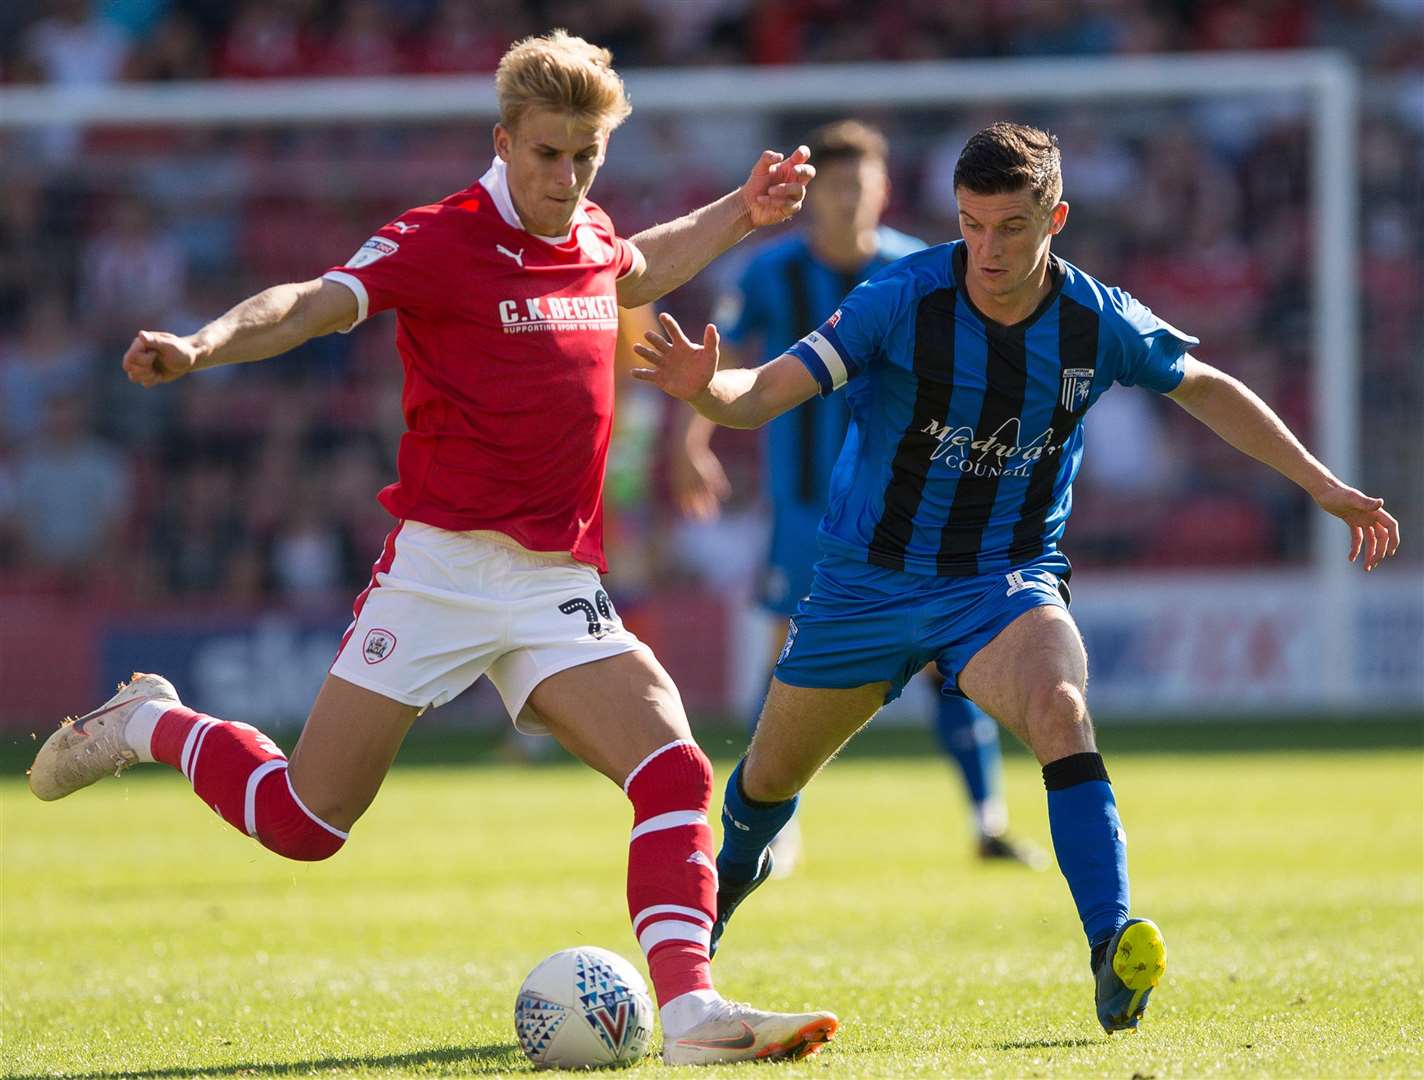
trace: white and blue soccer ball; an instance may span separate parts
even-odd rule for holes
[[[606,949],[586,946],[557,951],[537,965],[522,984],[515,1005],[515,1029],[521,1047],[536,1067],[574,1069],[630,1065],[645,1056],[653,1032],[653,1008],[643,976],[626,959]]]

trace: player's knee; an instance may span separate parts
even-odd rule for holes
[[[345,817],[340,806],[331,804],[331,800],[315,800],[313,805],[302,798],[284,769],[264,782],[255,794],[248,830],[268,849],[284,857],[299,861],[322,861],[335,855],[345,843],[350,823],[357,816]]]
[[[327,829],[316,823],[290,828],[263,829],[258,831],[257,838],[266,848],[288,859],[307,862],[323,861],[332,857],[344,846],[346,836]]]
[[[769,755],[750,752],[746,758],[742,772],[742,784],[745,796],[757,802],[772,803],[783,802],[797,795],[809,778],[799,774],[793,763],[775,760]]]
[[[668,744],[652,754],[624,782],[625,790],[640,818],[673,811],[690,810],[708,811],[711,802],[713,775],[711,764],[705,753],[695,742],[679,740]]]
[[[1031,729],[1058,736],[1080,732],[1089,724],[1086,700],[1082,688],[1069,679],[1048,680],[1031,692],[1029,703],[1030,725]]]
[[[694,744],[689,747],[689,760],[686,769],[686,782],[688,787],[702,793],[704,805],[710,805],[713,782],[713,769],[710,760],[700,746]]]

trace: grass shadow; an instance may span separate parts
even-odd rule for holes
[[[1036,1039],[1005,1041],[1001,1041],[990,1044],[996,1049],[1003,1050],[1023,1050],[1069,1048],[1086,1047],[1100,1044],[1101,1040],[1080,1037],[1078,1038],[1044,1039]]]
[[[66,1070],[15,1076],[10,1080],[51,1080],[58,1075],[70,1080],[163,1080],[167,1078],[216,1076],[309,1074],[360,1068],[418,1069],[440,1075],[456,1075],[507,1074],[525,1061],[517,1045],[511,1043],[485,1046],[431,1048],[390,1055],[335,1057],[287,1062],[251,1062],[205,1067],[200,1066],[172,1067],[138,1070],[71,1072]]]

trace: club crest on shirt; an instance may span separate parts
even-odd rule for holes
[[[1095,369],[1091,368],[1066,368],[1061,371],[1060,405],[1069,412],[1079,412],[1086,404],[1091,392]]]
[[[608,246],[592,227],[580,226],[577,229],[577,237],[579,246],[583,253],[592,261],[598,263],[604,263],[611,260],[611,252]]]
[[[367,664],[372,665],[379,663],[388,657],[394,649],[396,644],[396,634],[381,628],[374,628],[367,633],[364,640],[362,652],[363,659]]]

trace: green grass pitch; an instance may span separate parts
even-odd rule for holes
[[[974,862],[959,790],[925,739],[900,756],[847,755],[809,789],[804,814],[809,860],[793,878],[770,883],[737,914],[714,970],[724,993],[771,1008],[831,1007],[844,1021],[839,1038],[820,1054],[776,1074],[863,1077],[1424,1076],[1424,765],[1414,736],[1362,750],[1263,748],[1204,754],[1183,748],[1217,742],[1219,728],[1181,736],[1103,737],[1129,837],[1135,912],[1158,920],[1168,941],[1169,969],[1138,1034],[1106,1037],[1095,1024],[1084,943],[1061,876]],[[153,766],[49,806],[31,798],[13,767],[0,779],[3,1069],[7,1077],[516,1075],[530,1070],[513,1039],[512,1002],[524,974],[549,951],[583,942],[610,947],[639,963],[622,896],[629,809],[620,791],[589,771],[560,765],[523,768],[469,762],[436,744],[412,756],[427,763],[397,769],[343,853],[327,864],[294,865],[264,851],[199,806],[181,778]],[[1024,755],[1010,755],[1005,774],[1016,829],[1046,845],[1045,804],[1035,765]],[[766,1076],[765,1067],[738,1065],[715,1074]],[[663,1071],[654,1056],[633,1071]]]

